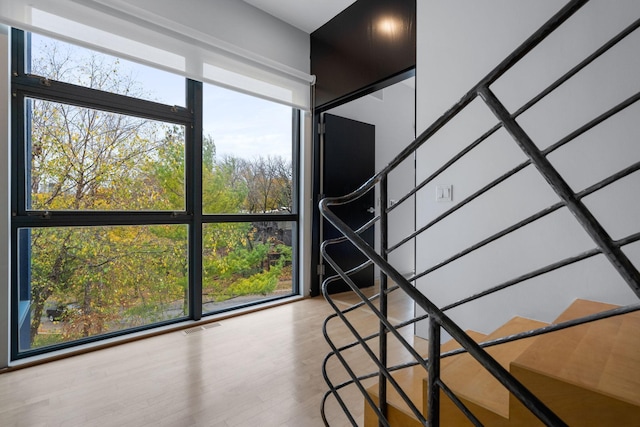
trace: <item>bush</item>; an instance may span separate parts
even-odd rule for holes
[[[273,292],[277,286],[281,268],[277,267],[273,267],[270,271],[262,272],[239,280],[230,285],[226,292],[228,294],[234,296],[250,295],[255,294],[267,295]]]

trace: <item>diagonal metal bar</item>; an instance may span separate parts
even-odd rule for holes
[[[438,378],[437,385],[445,394],[458,408],[468,419],[475,427],[483,427],[483,425],[478,419],[455,394],[441,379]]]
[[[615,243],[598,221],[571,189],[569,185],[539,149],[535,145],[529,136],[516,121],[488,87],[479,88],[479,94],[491,110],[503,123],[504,127],[535,166],[550,186],[556,193],[607,258],[634,293],[640,298],[640,273],[623,252]]]

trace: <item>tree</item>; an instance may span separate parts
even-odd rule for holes
[[[34,99],[30,101],[31,119],[31,166],[30,170],[31,208],[41,210],[132,210],[155,209],[177,210],[184,208],[184,130],[178,127],[169,127],[153,121],[48,101]],[[154,317],[153,312],[183,296],[186,283],[186,268],[177,268],[176,263],[186,264],[186,231],[177,232],[161,227],[85,227],[81,228],[44,228],[31,230],[31,290],[32,298],[31,338],[35,339],[46,304],[51,299],[65,310],[65,333],[68,337],[87,336],[103,332],[143,309],[145,318]],[[40,56],[33,59],[33,73],[102,90],[136,96],[141,95],[139,85],[128,75],[120,74],[118,61],[107,62],[103,56],[74,57],[74,52],[61,49],[58,43],[36,51]]]
[[[292,204],[292,172],[291,163],[278,156],[270,156],[264,157],[260,156],[252,160],[242,160],[238,161],[240,172],[248,189],[248,193],[245,203],[246,210],[251,213],[255,213],[260,212],[262,213],[278,211],[284,208],[291,212]]]
[[[203,165],[203,211],[210,214],[217,213],[239,213],[243,208],[243,203],[247,196],[248,190],[246,184],[241,178],[238,172],[238,166],[243,160],[232,157],[225,157],[219,161],[214,156],[210,165],[207,160]],[[205,154],[207,145],[214,143],[210,136],[204,139],[203,144],[205,148]]]

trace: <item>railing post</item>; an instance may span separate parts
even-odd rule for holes
[[[428,358],[428,392],[427,419],[430,427],[439,427],[440,415],[439,411],[440,407],[439,403],[440,392],[438,384],[440,373],[440,326],[434,318],[430,316],[429,321],[429,338],[428,345],[429,349]]]
[[[380,253],[384,260],[387,260],[388,235],[387,210],[387,201],[388,183],[386,175],[380,182],[380,220],[379,224],[380,244]],[[388,314],[387,295],[387,275],[381,271],[380,276],[379,290],[380,296],[380,313],[386,318]],[[387,418],[387,381],[381,369],[379,376],[379,406],[382,414]],[[384,324],[381,320],[379,334],[379,352],[381,364],[386,368],[387,366],[387,332]],[[380,419],[379,426],[384,425]]]

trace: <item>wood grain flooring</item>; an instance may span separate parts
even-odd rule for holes
[[[15,426],[204,426],[219,427],[242,426],[270,426],[311,427],[324,425],[320,413],[321,399],[326,389],[321,370],[322,361],[329,349],[323,338],[321,330],[323,319],[332,311],[323,298],[309,298],[292,303],[220,321],[218,326],[187,334],[183,331],[177,331],[39,365],[0,374],[0,426]],[[344,395],[358,421],[362,422],[363,400],[356,390],[350,390]],[[409,301],[397,298],[390,305],[391,314],[399,319],[414,311]],[[376,323],[370,310],[360,310],[349,315],[357,323],[374,331]],[[331,398],[326,410],[332,426],[350,425]],[[332,361],[329,371],[333,381],[339,382],[347,378],[344,370]],[[337,340],[346,342],[349,332],[336,322],[330,329]],[[351,356],[360,370],[370,367],[362,353],[354,352]],[[345,308],[351,297],[344,294],[336,297]],[[405,327],[404,333],[411,338],[413,330]]]

